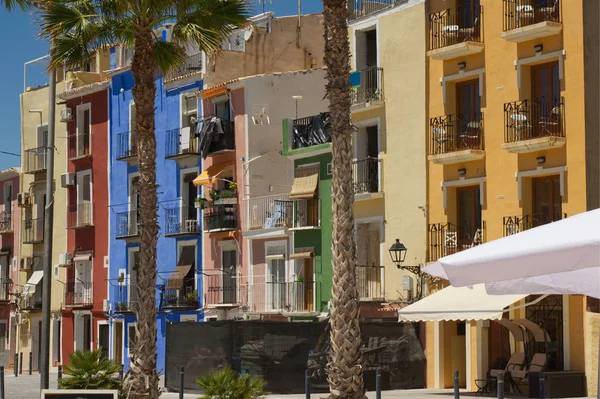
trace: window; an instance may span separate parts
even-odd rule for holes
[[[215,116],[216,116],[221,119],[226,120],[231,120],[230,105],[228,98],[227,100],[216,102],[215,105]]]
[[[181,103],[182,113],[182,127],[193,127],[197,121],[198,113],[198,101],[195,95],[191,94],[183,94]]]
[[[368,30],[357,30],[355,34],[356,36],[356,70],[360,71],[367,68],[377,66],[378,62],[377,35],[377,30],[373,28],[369,28]]]
[[[98,347],[102,349],[102,359],[109,359],[109,324],[98,324]]]
[[[198,211],[195,207],[195,202],[199,195],[199,188],[193,184],[194,179],[198,176],[198,172],[196,171],[191,173],[184,173],[182,177],[181,193],[180,193],[183,207],[182,212],[183,212],[182,219],[186,221],[197,221]]]
[[[532,180],[533,194],[533,227],[536,227],[548,223],[562,219],[562,198],[560,192],[560,176],[549,176],[544,177],[536,178]]]
[[[78,157],[90,155],[90,143],[91,127],[90,104],[85,104],[77,107],[77,130],[75,143],[76,147],[75,156]]]
[[[12,203],[12,182],[8,182],[4,184],[4,199],[3,197],[4,210],[5,212],[9,212],[11,211]]]
[[[478,240],[482,224],[482,214],[480,198],[480,185],[475,186],[463,187],[457,187],[457,211],[458,221],[457,225],[458,235],[458,246],[462,248],[477,244],[473,240]]]

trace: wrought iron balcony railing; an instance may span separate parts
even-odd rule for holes
[[[359,297],[362,299],[383,299],[384,283],[384,266],[374,265],[369,266],[367,265],[357,265],[356,270],[358,285]]]
[[[23,242],[25,244],[33,244],[42,243],[44,239],[44,218],[38,218],[36,219],[25,219],[22,224],[21,228],[22,232]]]
[[[200,149],[204,157],[209,156],[228,151],[232,151],[235,150],[235,123],[231,120],[209,117],[200,122],[201,126],[200,143],[199,142]],[[220,124],[216,127],[210,127],[212,124]],[[211,130],[211,134],[205,133]],[[205,129],[204,129],[205,125],[209,126]]]
[[[197,234],[201,233],[198,218],[201,211],[193,206],[184,205],[165,209],[166,225],[165,235],[168,236],[193,234]]]
[[[67,206],[67,229],[74,229],[88,227],[93,226],[92,203],[88,202],[75,205]]]
[[[190,287],[188,284],[187,289],[183,285],[182,288],[177,290],[171,289],[166,289],[163,294],[162,301],[162,308],[183,308],[181,307],[189,308],[195,308],[200,306],[199,296],[196,290],[192,289],[193,284]],[[193,283],[193,279],[188,282]],[[188,283],[187,279],[184,284]]]
[[[351,100],[353,105],[355,105],[377,101],[384,101],[384,83],[383,68],[376,66],[372,66],[356,72],[360,75],[360,82],[359,86],[352,89],[351,92]]]
[[[446,154],[466,150],[484,150],[484,141],[483,114],[477,110],[472,115],[458,114],[442,116],[430,119],[430,140],[429,155],[435,155]]]
[[[9,210],[8,211],[4,211],[0,212],[0,234],[8,233],[12,233],[13,231],[13,217],[12,212],[13,211]]]
[[[433,262],[441,258],[470,248],[474,246],[482,244],[485,240],[485,221],[479,225],[475,225],[465,222],[461,222],[456,225],[452,223],[437,223],[428,225],[428,243],[427,262]]]
[[[170,80],[174,79],[191,74],[201,72],[202,70],[202,53],[198,53],[187,57],[184,62],[176,66],[169,71],[165,76],[165,80]]]
[[[556,22],[562,22],[561,1],[559,0],[503,0],[503,30],[508,31],[547,21]]]
[[[380,175],[381,159],[368,157],[365,159],[357,160],[353,162],[354,194],[374,193],[381,192]]]
[[[128,312],[132,312],[136,309],[138,302],[138,291],[136,282],[132,282],[130,278],[126,278],[118,282],[116,297],[116,301],[114,304],[114,311],[118,313]]]
[[[567,217],[566,213],[545,213],[543,214],[537,214],[518,216],[505,216],[503,219],[503,232],[504,236],[516,234],[529,229],[550,223],[563,219]]]
[[[90,282],[82,281],[78,279],[73,280],[68,280],[66,284],[64,307],[89,307],[93,306],[93,284]]]
[[[38,285],[34,294],[24,294],[21,300],[21,309],[31,311],[37,311],[42,309],[42,289],[41,285]]]
[[[211,206],[204,209],[204,230],[209,232],[212,231],[217,231],[234,230],[237,226],[237,205],[221,205]]]
[[[23,163],[24,173],[29,174],[44,172],[46,171],[46,147],[38,147],[34,148],[25,150],[24,155]]]
[[[243,227],[245,231],[254,230],[280,228],[287,228],[292,227],[293,214],[292,204],[287,193],[278,195],[268,196],[248,199],[244,201],[245,209],[250,218],[245,219],[245,224]]]
[[[483,42],[483,25],[482,21],[483,15],[483,6],[473,8],[469,7],[459,7],[455,9],[447,9],[430,15],[430,31],[429,50],[435,50],[465,42]]]
[[[532,100],[528,99],[522,101],[505,103],[504,108],[505,130],[505,143],[511,143],[545,137],[565,137],[565,107],[564,98],[560,97],[550,99],[542,98]]]
[[[204,306],[230,305],[243,306],[248,305],[249,289],[249,285],[240,278],[234,273],[224,272],[205,276],[204,285],[205,283],[204,298]]]
[[[166,133],[166,143],[165,158],[169,159],[174,158],[191,155],[198,156],[200,155],[199,140],[195,133],[195,128],[185,127],[187,128],[181,128],[169,130]]]
[[[254,281],[254,283],[248,285],[249,307],[251,312],[280,312],[291,313],[314,312],[315,282],[299,279],[298,281],[278,282],[269,281],[263,282]]]
[[[381,12],[408,2],[408,0],[348,0],[349,21],[353,21],[367,16]]]
[[[297,229],[308,228],[317,228],[321,226],[320,219],[321,213],[321,200],[317,198],[313,199],[296,199],[292,201],[293,207],[293,228]]]
[[[135,159],[137,156],[137,136],[135,132],[126,132],[117,134],[117,141],[116,160],[126,160]]]
[[[69,159],[73,159],[91,156],[90,147],[90,134],[80,134],[78,135],[72,135],[68,136],[68,155]]]
[[[124,212],[120,212],[116,214],[116,239],[134,237],[139,235],[139,214],[137,208],[129,211]]]

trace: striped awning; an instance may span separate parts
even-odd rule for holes
[[[210,166],[197,177],[195,178],[193,182],[195,186],[200,186],[202,185],[215,183],[218,177],[227,169],[235,164],[235,162],[225,162]]]
[[[291,199],[310,199],[315,197],[318,186],[319,170],[319,164],[313,165],[298,167],[295,170],[294,182],[289,197]]]

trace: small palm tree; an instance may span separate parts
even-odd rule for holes
[[[136,311],[136,347],[125,385],[130,398],[158,398],[159,392],[156,365],[156,250],[158,230],[156,168],[155,103],[156,86],[155,79],[157,73],[164,73],[184,61],[186,55],[185,46],[191,43],[197,45],[200,50],[207,52],[217,51],[223,39],[234,30],[245,25],[249,16],[246,2],[242,0],[40,0],[42,34],[52,42],[50,68],[57,68],[64,64],[72,66],[82,66],[90,61],[95,51],[107,45],[121,43],[134,48],[134,54],[131,67],[134,79],[133,96],[136,107],[136,122],[139,174],[139,211],[141,255],[136,284],[139,291],[146,293],[140,297]],[[171,42],[162,41],[154,31],[166,22],[173,24]]]
[[[354,199],[352,169],[353,149],[351,139],[352,133],[350,113],[351,102],[350,93],[350,55],[347,18],[347,0],[323,0],[324,9],[325,47],[324,61],[327,67],[327,84],[326,89],[333,129],[332,144],[333,172],[332,182],[333,226],[332,244],[333,266],[333,281],[330,320],[331,332],[330,336],[332,351],[328,369],[328,379],[332,398],[356,399],[364,397],[363,375],[361,365],[361,335],[359,323],[359,301],[355,265],[354,216]]]
[[[267,384],[263,377],[246,375],[240,376],[227,365],[225,368],[212,372],[202,377],[196,379],[197,384],[203,388],[204,392],[202,399],[256,399],[264,397],[266,394],[265,389]]]
[[[64,372],[67,377],[61,378],[59,382],[62,389],[105,389],[120,390],[122,386],[122,382],[119,376],[120,366],[114,364],[112,360],[107,360],[102,357],[102,348],[94,351],[76,351],[69,354],[69,365],[64,365]]]

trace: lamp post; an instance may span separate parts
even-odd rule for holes
[[[402,265],[405,261],[407,253],[407,249],[405,245],[401,243],[399,239],[396,239],[394,244],[390,247],[389,251],[392,262],[396,265],[398,269],[403,270],[409,271],[411,273],[415,274],[417,281],[417,291],[416,300],[420,299],[422,294],[422,278],[421,265],[412,266],[406,265]]]

